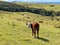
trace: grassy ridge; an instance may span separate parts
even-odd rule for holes
[[[45,4],[33,4],[21,3],[15,3],[5,2],[1,2],[0,0],[0,10],[12,12],[28,12],[38,14],[45,16],[60,16],[60,8],[59,10],[60,6],[59,5],[55,5],[51,4],[52,5],[48,4],[47,5]]]
[[[56,16],[53,22],[51,19],[51,17],[47,17],[47,16],[44,17],[40,15],[26,12],[6,12],[0,11],[0,45],[60,45],[60,28],[55,28],[55,25],[59,25],[60,23],[60,21],[57,21],[56,18],[57,18]],[[31,29],[27,28],[26,23],[28,21],[35,21],[33,20],[38,21],[43,20],[43,23],[40,23],[40,34],[39,32],[40,36],[39,34],[40,38],[36,39],[34,39],[31,35]],[[28,17],[29,17],[29,18],[28,19]],[[59,18],[60,18],[60,17],[59,16]],[[48,40],[49,40],[49,41],[48,42]]]
[[[43,8],[50,11],[51,10],[56,11],[60,11],[60,4],[34,4],[30,3],[18,2],[14,2],[17,4],[30,7],[30,8],[34,7],[32,8]],[[52,8],[51,5],[54,5]]]

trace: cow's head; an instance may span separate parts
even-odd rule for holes
[[[28,28],[31,28],[32,24],[31,22],[27,22],[26,24]]]

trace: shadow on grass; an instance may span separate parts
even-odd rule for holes
[[[46,42],[49,42],[49,40],[41,37],[37,37],[37,39],[42,40]]]

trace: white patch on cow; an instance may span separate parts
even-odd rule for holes
[[[28,28],[31,28],[31,22],[28,22],[27,25]]]

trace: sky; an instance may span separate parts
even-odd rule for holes
[[[8,1],[9,2],[13,1],[17,1],[20,2],[18,1],[25,2],[60,2],[60,0],[2,0],[4,1]]]

